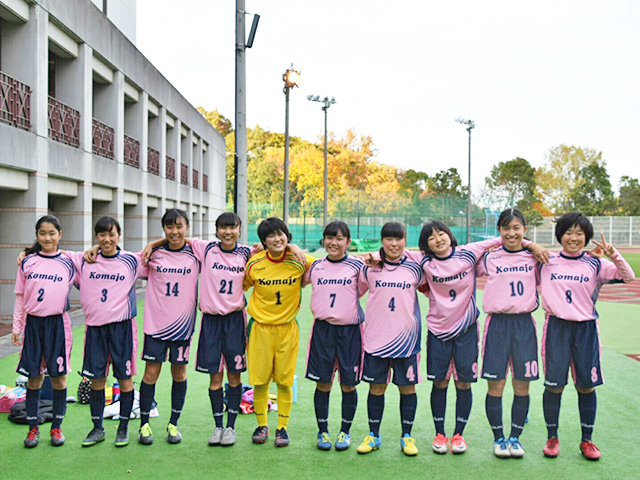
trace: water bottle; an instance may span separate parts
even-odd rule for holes
[[[293,380],[293,385],[292,389],[293,397],[293,402],[296,403],[298,395],[297,394],[297,375],[294,375]]]
[[[118,402],[120,398],[120,389],[119,382],[115,379],[112,389],[112,403]]]

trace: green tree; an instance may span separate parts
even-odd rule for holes
[[[424,172],[416,171],[412,169],[407,170],[398,170],[397,177],[400,189],[400,194],[406,197],[413,202],[417,201],[426,189],[427,185],[428,175]]]
[[[586,215],[609,215],[615,213],[616,204],[608,174],[604,165],[601,165],[596,162],[592,162],[580,170],[580,180],[577,185],[571,192],[570,199],[573,204],[574,209]]]
[[[450,168],[450,169],[437,172],[434,176],[430,177],[426,180],[428,194],[440,194],[444,193],[449,194],[466,195],[467,187],[463,187],[461,178],[456,168]]]
[[[620,211],[623,215],[636,216],[640,216],[640,184],[638,179],[627,176],[622,176],[620,182],[619,203]]]
[[[542,196],[545,206],[555,213],[562,213],[573,210],[574,206],[571,195],[573,191],[585,182],[580,173],[583,168],[593,163],[598,165],[605,166],[605,162],[602,158],[602,153],[591,148],[585,148],[561,144],[550,149],[547,153],[546,165],[536,171],[536,182],[539,192]]]

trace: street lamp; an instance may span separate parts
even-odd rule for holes
[[[455,121],[468,127],[466,129],[469,134],[468,159],[468,187],[467,210],[467,236],[466,243],[471,243],[471,131],[475,126],[475,122],[472,120],[457,118]]]
[[[336,103],[334,96],[329,101],[329,97],[325,97],[322,99],[318,96],[308,95],[307,98],[310,101],[320,102],[323,103],[322,109],[324,112],[324,194],[323,217],[323,226],[326,226],[328,221],[328,173],[327,150],[327,112],[331,105]]]
[[[290,68],[286,70],[282,77],[285,84],[283,90],[285,94],[285,147],[284,170],[284,196],[283,219],[284,223],[287,224],[289,215],[289,93],[290,89],[299,86],[300,78],[300,72],[293,69],[293,63]]]

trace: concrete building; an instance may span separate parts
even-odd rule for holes
[[[214,232],[214,220],[225,207],[225,141],[135,47],[135,0],[0,0],[0,323],[11,323],[16,269],[15,258],[21,249],[33,243],[35,221],[49,212],[60,219],[63,230],[62,249],[83,250],[94,242],[92,227],[99,216],[109,215],[118,219],[123,228],[122,248],[138,252],[150,238],[162,236],[160,218],[167,208],[182,208],[190,214],[192,235],[210,239]],[[113,23],[121,22],[128,34],[123,34]],[[133,5],[133,30],[127,11]]]

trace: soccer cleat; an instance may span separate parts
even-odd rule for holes
[[[595,444],[590,441],[584,441],[580,443],[580,449],[584,457],[588,460],[595,461],[600,459],[601,454],[599,450],[595,445]]]
[[[365,454],[369,453],[374,450],[380,448],[382,442],[380,437],[373,434],[371,431],[370,434],[366,436],[361,444],[357,448],[357,452],[360,454]]]
[[[181,442],[182,438],[182,437],[176,425],[170,423],[167,427],[167,441],[171,444],[176,444]]]
[[[151,445],[153,442],[153,438],[151,429],[149,423],[146,423],[140,427],[138,438],[138,442],[143,445]]]
[[[330,450],[332,445],[330,436],[328,432],[319,432],[317,435],[317,448],[320,450],[326,451]]]
[[[405,455],[410,456],[414,456],[418,454],[418,449],[415,440],[409,433],[405,433],[405,434],[401,439],[401,447]]]
[[[453,454],[461,454],[465,453],[468,448],[463,436],[460,434],[455,434],[452,438],[450,444],[450,449]]]
[[[557,457],[559,453],[559,441],[557,437],[548,439],[544,448],[543,449],[544,456],[551,458]]]
[[[39,427],[37,426],[29,430],[28,434],[24,441],[24,446],[27,448],[33,448],[37,446],[38,445],[39,437]]]
[[[335,443],[335,450],[338,451],[343,451],[349,448],[350,446],[350,434],[344,432],[340,432]]]
[[[60,428],[54,428],[50,430],[51,445],[54,446],[60,446],[64,445],[65,439],[64,435],[62,433]]]
[[[114,443],[116,447],[123,447],[128,445],[129,443],[129,439],[128,426],[126,427],[119,427],[116,434],[115,443]]]
[[[494,441],[493,448],[494,455],[499,458],[509,458],[511,455],[509,447],[509,443],[502,437]]]
[[[268,426],[264,425],[266,426],[258,426],[254,431],[252,435],[252,442],[256,444],[263,444],[265,443],[267,439],[269,434],[269,430]]]
[[[223,433],[220,441],[220,445],[224,447],[234,445],[236,441],[236,433],[233,427],[226,427]]]
[[[94,427],[89,433],[85,439],[83,440],[81,445],[84,447],[89,447],[94,445],[105,440],[105,430],[101,428]]]
[[[208,444],[211,446],[216,446],[220,445],[224,429],[223,427],[216,427],[211,435],[208,440]]]
[[[511,457],[516,458],[522,458],[525,453],[523,448],[518,438],[514,437],[510,437],[507,442],[509,451]]]
[[[286,428],[276,429],[275,447],[285,447],[289,445],[290,441],[290,440],[287,429]]]
[[[439,432],[434,439],[432,444],[432,448],[434,452],[440,454],[444,454],[448,452],[448,438]]]

